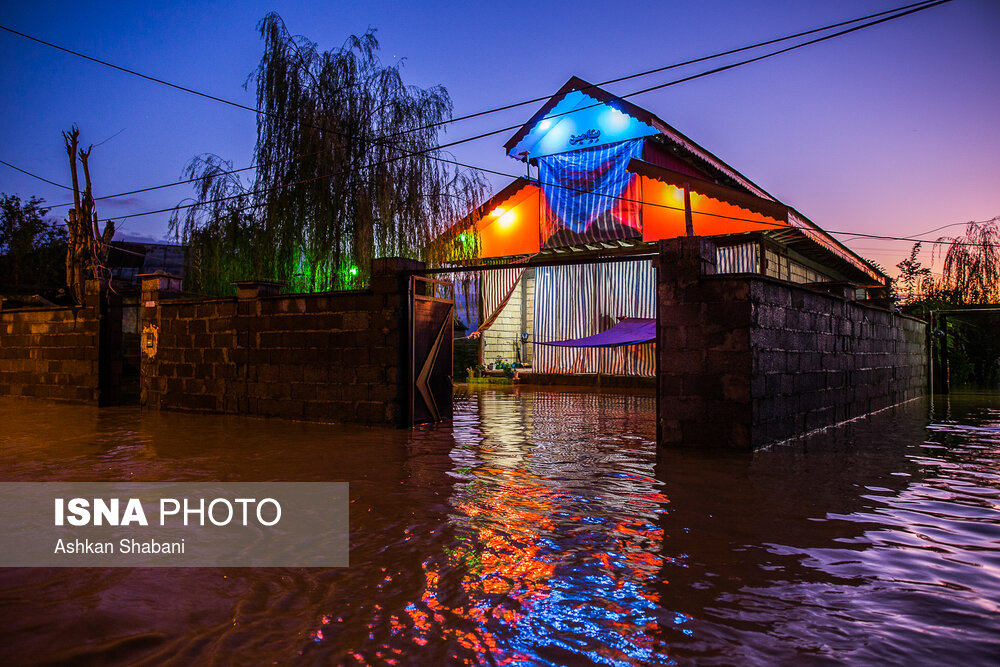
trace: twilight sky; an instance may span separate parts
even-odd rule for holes
[[[921,234],[942,226],[1000,216],[1000,0],[955,0],[949,4],[747,66],[630,99],[653,112],[827,230],[898,236]],[[258,62],[263,48],[255,26],[268,11],[278,11],[293,33],[305,35],[326,50],[341,45],[349,34],[377,28],[385,63],[405,56],[404,80],[417,86],[444,85],[452,96],[455,116],[555,92],[572,74],[596,82],[908,4],[903,0],[677,0],[627,4],[608,2],[344,2],[243,2],[102,3],[7,3],[0,15],[2,25],[130,69],[254,107],[255,94],[241,86]],[[91,161],[96,197],[176,181],[193,155],[213,152],[241,167],[252,165],[256,115],[129,76],[0,30],[0,159],[62,184],[71,181],[60,132],[78,123],[84,143],[96,144]],[[193,192],[184,185],[97,203],[102,219],[175,206]],[[503,155],[505,133],[451,149],[457,160],[517,175],[524,167]],[[0,165],[0,193],[43,196],[49,205],[68,202],[67,192]],[[526,121],[538,104],[451,125],[441,141],[449,141]],[[838,236],[850,247],[894,272],[912,243]],[[735,57],[609,86],[620,95],[742,58]],[[122,235],[159,239],[167,235],[167,213],[126,219]],[[960,225],[923,235],[961,234]],[[67,207],[58,207],[50,215],[64,217]],[[496,190],[507,180],[491,176]]]

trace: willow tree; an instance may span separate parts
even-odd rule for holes
[[[452,105],[446,90],[439,86],[425,89],[404,85],[399,64],[385,65],[378,59],[378,43],[373,30],[350,38],[339,48],[323,52],[307,38],[290,34],[281,18],[272,12],[258,24],[265,50],[259,66],[246,83],[256,85],[259,114],[255,155],[258,168],[251,184],[229,173],[230,165],[216,156],[197,157],[188,167],[187,177],[198,178],[194,205],[173,215],[172,230],[190,245],[195,288],[206,292],[225,293],[231,280],[265,278],[286,282],[292,290],[307,291],[357,287],[365,283],[373,256],[419,256],[428,241],[468,210],[484,191],[481,178],[450,168],[437,148],[440,124],[451,117]]]
[[[936,292],[940,298],[954,304],[1000,304],[1000,218],[1000,217],[984,222],[969,222],[962,237],[940,237],[935,244],[935,252],[944,254],[941,279],[930,286],[928,291]]]

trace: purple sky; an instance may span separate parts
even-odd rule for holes
[[[1000,1],[956,0],[950,4],[748,66],[631,99],[665,120],[827,230],[908,236],[951,224],[1000,216]],[[596,82],[899,6],[906,1],[756,0],[752,1],[684,0],[651,3],[427,2],[329,2],[262,3],[250,0],[237,3],[46,3],[9,3],[0,16],[3,25],[114,63],[251,106],[255,95],[241,86],[260,59],[262,47],[255,25],[268,11],[277,10],[291,29],[329,49],[371,26],[377,28],[384,62],[405,56],[404,79],[417,86],[445,85],[458,115],[552,93],[572,75]],[[216,153],[240,167],[251,165],[255,135],[255,114],[168,89],[0,31],[0,159],[64,184],[70,180],[60,132],[77,122],[85,143],[106,142],[94,149],[92,166],[96,196],[179,180],[184,166],[196,153]],[[192,193],[187,185],[99,203],[99,215],[112,217],[173,206]],[[507,133],[452,149],[460,161],[516,174],[523,168],[502,154]],[[43,196],[50,205],[69,201],[66,192],[0,165],[0,192]],[[450,126],[444,142],[525,121],[538,104]],[[911,243],[840,237],[851,247],[895,273],[895,264],[907,253]],[[162,238],[167,232],[167,213],[126,220],[124,235]],[[703,65],[607,87],[620,95],[704,69]],[[962,232],[958,225],[926,236]],[[66,207],[51,212],[63,218]]]

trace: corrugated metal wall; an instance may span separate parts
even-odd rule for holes
[[[532,341],[555,341],[585,337],[611,328],[620,316],[656,318],[656,280],[651,261],[647,259],[611,263],[544,267],[537,267],[535,279],[534,325],[532,331]],[[597,373],[653,376],[655,369],[655,351],[653,343],[604,349],[586,348],[563,348],[533,345],[533,371],[551,373]]]

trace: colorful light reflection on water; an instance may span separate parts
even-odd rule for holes
[[[3,480],[341,480],[351,482],[351,567],[342,569],[0,569],[0,641],[7,663],[210,663],[571,665],[576,664],[774,664],[942,662],[991,665],[1000,648],[1000,396],[982,396],[935,405],[935,419],[928,423],[928,402],[916,402],[828,433],[756,454],[654,450],[653,396],[612,393],[505,391],[486,389],[458,395],[454,424],[409,432],[224,417],[145,413],[0,399],[0,468]]]

